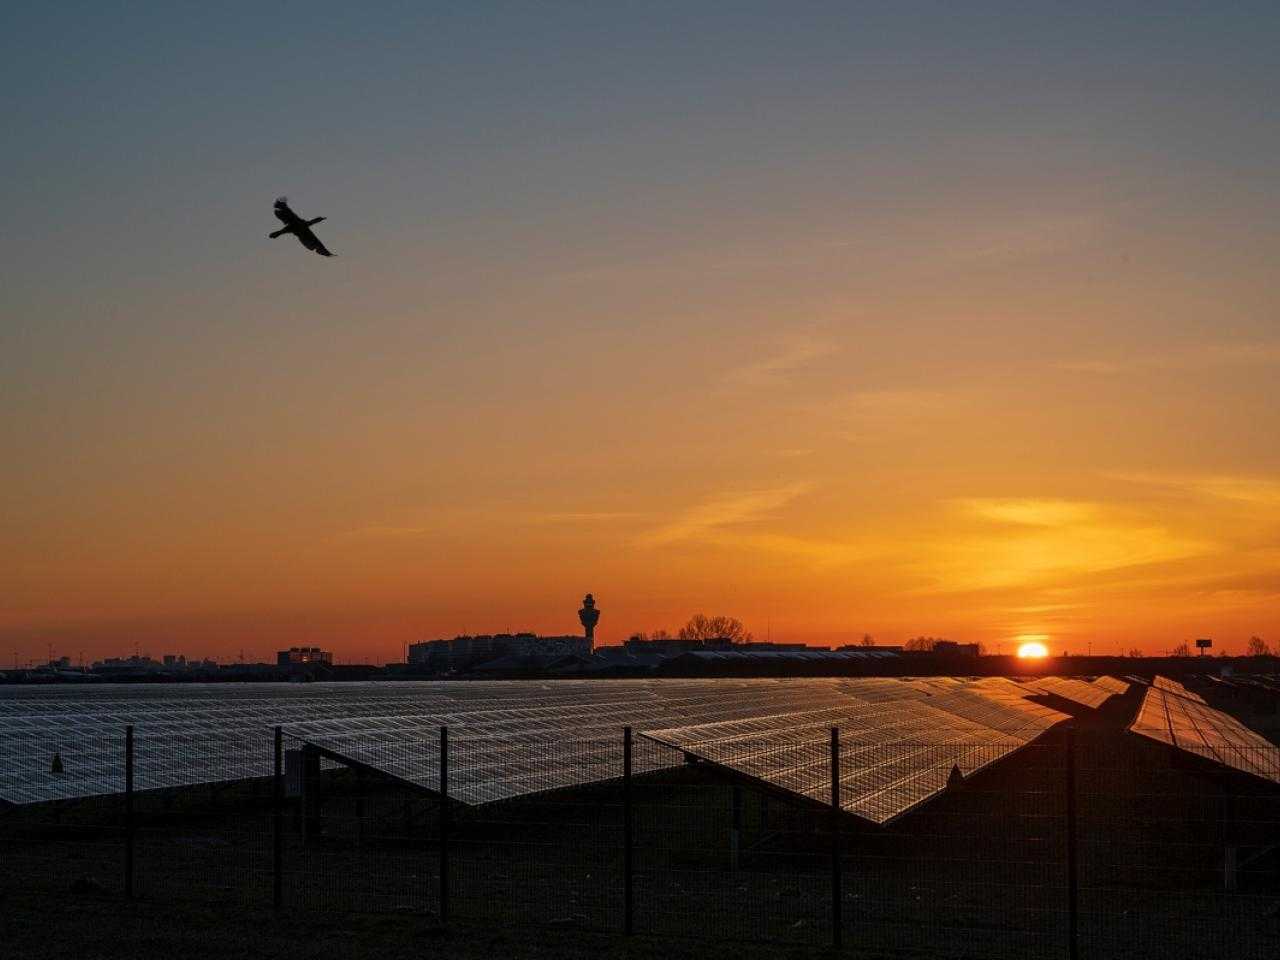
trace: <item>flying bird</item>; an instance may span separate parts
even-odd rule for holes
[[[304,247],[322,256],[329,257],[334,256],[316,236],[312,230],[312,226],[326,219],[325,217],[319,217],[305,221],[289,208],[286,197],[278,197],[274,204],[274,214],[285,226],[281,229],[270,233],[269,237],[273,239],[286,234],[294,234]]]

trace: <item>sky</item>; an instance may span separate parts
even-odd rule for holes
[[[1273,3],[681,3],[8,4],[0,18],[0,116],[5,132],[0,250],[0,661],[150,652],[260,659],[289,644],[321,644],[345,661],[399,660],[406,642],[464,632],[575,632],[582,594],[597,596],[602,643],[681,624],[694,612],[739,616],[759,639],[828,644],[937,635],[1011,652],[1019,636],[1044,635],[1052,652],[1159,653],[1198,636],[1238,653],[1252,633],[1280,642],[1280,319],[1278,315],[1280,7]],[[316,227],[335,259],[268,237],[281,193]]]

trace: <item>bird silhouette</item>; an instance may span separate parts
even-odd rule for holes
[[[328,218],[320,217],[309,220],[304,220],[291,210],[285,197],[278,197],[274,204],[274,215],[286,226],[267,235],[273,239],[289,233],[297,237],[304,247],[322,256],[329,257],[334,256],[315,235],[310,227]]]

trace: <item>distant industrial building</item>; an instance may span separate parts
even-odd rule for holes
[[[947,640],[938,640],[930,652],[934,655],[947,656],[978,657],[981,651],[979,644],[975,643],[959,643]]]
[[[460,672],[483,668],[498,672],[516,671],[531,664],[543,664],[564,658],[590,658],[594,648],[594,630],[601,614],[591,594],[587,594],[577,615],[584,629],[584,635],[540,636],[532,632],[527,632],[456,636],[451,639],[439,639],[410,644],[407,653],[408,664],[416,671],[431,673]]]
[[[408,648],[408,663],[414,667],[425,668],[430,672],[462,671],[497,660],[516,659],[551,659],[566,656],[590,656],[591,641],[583,636],[540,636],[528,631],[511,634],[465,635],[410,644]]]
[[[287,650],[277,652],[277,666],[284,667],[294,667],[308,665],[332,665],[333,659],[333,654],[318,647],[292,647]]]

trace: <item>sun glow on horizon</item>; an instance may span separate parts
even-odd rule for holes
[[[1040,639],[1027,638],[1018,646],[1017,653],[1017,657],[1025,659],[1037,659],[1047,657],[1049,652],[1046,644]]]

